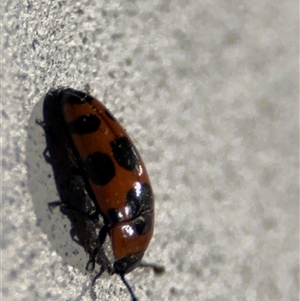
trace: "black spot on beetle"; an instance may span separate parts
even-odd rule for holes
[[[136,230],[139,236],[140,235],[144,235],[150,232],[150,231],[152,227],[152,219],[150,215],[147,214],[135,220],[134,223]]]
[[[126,199],[126,206],[122,209],[116,209],[112,208],[107,211],[107,216],[110,222],[114,224],[115,223],[121,222],[125,220],[132,219],[136,218],[142,215],[146,212],[152,211],[153,205],[154,200],[153,195],[151,188],[148,184],[144,183],[145,184],[136,183],[133,188],[131,188],[127,194]]]
[[[85,163],[84,162],[84,167],[86,174],[94,184],[99,185],[105,185],[109,183],[113,178],[115,175],[115,168],[114,164],[109,155],[108,155],[104,153],[96,152],[90,155],[89,155]]]
[[[131,188],[127,194],[126,199],[126,205],[131,208],[130,209],[134,217],[138,216],[141,211],[148,211],[152,209],[153,207],[154,199],[152,190],[149,184],[146,183],[142,184],[139,183],[139,185],[136,185],[132,188]]]
[[[136,150],[128,138],[124,137],[121,137],[116,139],[110,143],[113,154],[115,159],[119,165],[127,170],[131,171],[138,170],[139,166],[139,161],[138,154]]]
[[[75,120],[67,125],[68,129],[71,134],[75,133],[80,135],[89,134],[97,131],[100,126],[101,122],[99,118],[94,115],[90,114],[88,115],[83,115],[79,117]]]

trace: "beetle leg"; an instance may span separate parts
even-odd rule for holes
[[[52,162],[51,158],[49,154],[49,150],[48,147],[46,147],[43,152],[42,155],[43,153],[44,160],[47,162],[45,163],[52,164]]]
[[[61,201],[52,201],[54,202],[49,202],[48,204],[48,208],[52,213],[52,210],[56,208],[57,207],[62,205]]]

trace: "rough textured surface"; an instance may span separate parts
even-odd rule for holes
[[[145,269],[138,269],[126,277],[140,300],[247,300],[298,301],[299,212],[298,161],[298,41],[298,1],[267,0],[263,1],[149,1],[49,1],[33,0],[29,1],[2,1],[2,73],[1,85],[3,154],[2,259],[2,300],[94,300],[89,288],[91,275],[85,273],[86,254],[70,240],[68,220],[56,209],[51,215],[46,204],[57,197],[50,167],[43,161],[42,154],[45,144],[42,130],[35,123],[35,118],[41,118],[41,101],[50,87],[65,86],[81,89],[89,83],[93,95],[101,99],[121,121],[135,141],[146,163],[156,196],[156,222],[155,235],[145,258],[166,265],[166,273],[160,277]],[[129,300],[128,294],[118,277],[104,275],[97,283],[94,292],[99,300]]]

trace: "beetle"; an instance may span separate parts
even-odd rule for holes
[[[86,93],[69,88],[61,88],[47,93],[44,102],[44,121],[39,123],[46,131],[47,147],[44,152],[45,158],[53,167],[56,184],[61,200],[61,211],[68,216],[72,224],[71,234],[73,239],[83,246],[90,258],[86,269],[93,270],[96,262],[102,266],[99,276],[106,270],[111,274],[119,274],[131,294],[132,300],[137,300],[123,276],[139,265],[153,235],[154,221],[154,198],[148,174],[142,159],[132,141],[118,121],[100,101]],[[114,260],[112,265],[108,259],[103,247],[106,236],[110,237]],[[101,216],[104,223],[98,222]],[[59,204],[55,201],[52,205]]]

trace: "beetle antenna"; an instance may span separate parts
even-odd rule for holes
[[[141,261],[137,267],[146,268],[152,268],[152,270],[153,270],[155,274],[161,274],[165,272],[165,267],[163,265],[150,262]]]
[[[122,281],[125,285],[132,299],[132,301],[138,301],[137,297],[134,294],[130,286],[126,280],[124,276],[124,274],[120,274],[120,275]]]

